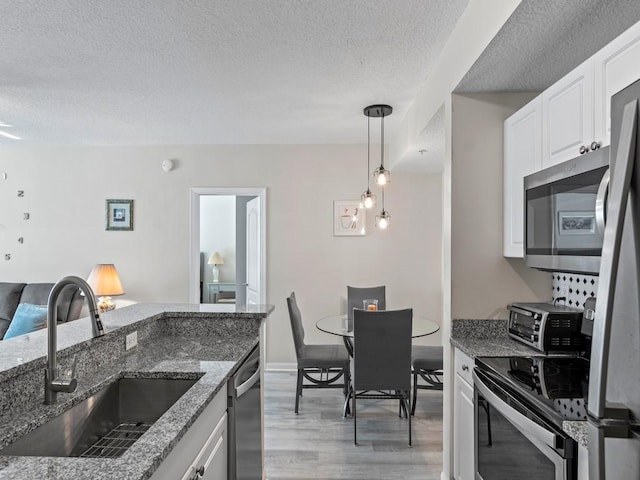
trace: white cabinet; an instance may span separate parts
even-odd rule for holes
[[[594,57],[594,86],[596,94],[595,99],[595,133],[596,139],[602,139],[604,145],[608,145],[610,141],[610,100],[613,95],[630,84],[640,79],[640,22],[626,31],[597,53]]]
[[[578,480],[588,480],[589,476],[588,465],[588,451],[586,447],[579,445],[578,448]]]
[[[542,116],[543,120],[542,137],[542,169],[576,157],[580,154],[580,147],[591,144],[594,139],[594,80],[593,59],[591,58],[571,72],[542,93]]]
[[[508,257],[524,257],[523,242],[524,177],[541,169],[541,97],[537,97],[506,120],[504,124],[504,155],[503,242],[503,256]]]
[[[474,423],[474,395],[472,375],[474,363],[470,357],[458,349],[455,349],[454,358],[455,368],[453,426],[453,473],[455,480],[474,480],[475,476]]]
[[[228,447],[227,436],[227,390],[225,385],[219,392],[154,473],[150,480],[181,479],[179,480],[227,480],[227,451]]]

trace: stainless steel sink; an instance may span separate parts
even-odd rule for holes
[[[198,380],[123,378],[106,386],[101,390],[81,402],[0,451],[0,455],[68,457],[118,457],[130,446]]]

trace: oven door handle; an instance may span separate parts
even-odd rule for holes
[[[503,416],[512,423],[519,429],[538,439],[551,448],[555,450],[557,447],[557,435],[534,422],[511,408],[488,388],[478,376],[474,370],[473,374],[474,384],[480,394]]]

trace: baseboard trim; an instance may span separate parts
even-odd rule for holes
[[[275,372],[280,371],[293,371],[293,372],[297,371],[297,364],[288,362],[268,362],[265,367],[265,371],[271,371]]]

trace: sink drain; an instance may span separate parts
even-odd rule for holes
[[[151,427],[151,424],[139,422],[137,423],[124,423],[117,426],[82,453],[79,457],[108,458],[116,458],[120,456],[139,438]]]

